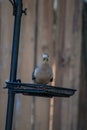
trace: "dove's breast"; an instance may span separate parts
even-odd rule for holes
[[[35,75],[36,79],[35,78],[36,83],[48,84],[49,83],[51,78],[52,78],[52,71],[49,65],[47,63],[46,65],[42,64],[39,68],[37,68],[35,73],[36,77]]]

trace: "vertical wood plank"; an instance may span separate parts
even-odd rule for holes
[[[52,59],[52,52],[53,54],[52,45],[53,47],[52,40],[52,33],[53,17],[52,0],[47,0],[49,1],[43,0],[39,0],[39,14],[38,18],[39,16],[38,23],[38,37],[37,52],[37,65],[40,65],[42,61],[42,56],[41,58],[42,53],[46,52],[47,53],[48,53],[50,57],[50,62]],[[36,104],[35,102],[36,106],[36,130],[48,130],[49,128],[49,113],[50,107],[49,109],[50,103],[49,99],[45,98],[36,97]]]
[[[65,61],[67,61],[65,65],[65,69],[66,67],[64,74],[63,84],[69,87],[70,86],[72,88],[76,88],[78,90],[77,93],[66,102],[67,104],[66,108],[67,112],[67,115],[65,116],[65,123],[66,121],[67,118],[67,123],[68,124],[64,123],[62,126],[66,125],[66,129],[72,129],[77,130],[78,114],[78,103],[79,95],[80,75],[80,69],[81,53],[81,31],[82,27],[81,26],[82,22],[81,24],[82,8],[82,1],[80,0],[73,1],[72,3],[68,0],[67,3],[67,8],[66,12],[67,14],[66,19],[66,23],[65,27],[66,25],[65,40],[65,48],[64,53],[65,57]],[[70,27],[67,23],[67,21],[70,21]],[[62,116],[64,112],[64,109],[63,110]],[[71,9],[71,11],[67,11],[69,10]],[[63,107],[62,105],[62,108],[65,108]],[[72,5],[71,7],[69,6]],[[63,103],[64,105],[64,100]],[[63,126],[62,128],[64,129]]]
[[[56,27],[57,25],[56,29],[57,27],[56,32],[56,40],[55,55],[55,62],[56,66],[55,79],[55,85],[58,86],[62,86],[63,84],[62,85],[63,75],[63,57],[62,53],[64,48],[64,39],[65,33],[64,35],[65,31],[65,22],[66,12],[65,14],[66,10],[66,1],[64,0],[61,1],[61,0],[58,1],[57,17],[57,23]],[[62,119],[61,114],[61,98],[54,98],[54,107],[53,122],[53,130],[61,129],[61,117]]]
[[[65,19],[64,23],[63,23],[65,27],[64,30],[64,34],[62,34],[63,42],[63,47],[62,46],[62,42],[60,43],[62,48],[63,48],[61,53],[59,58],[61,62],[60,62],[57,60],[60,64],[58,71],[60,73],[61,78],[62,79],[58,78],[61,80],[61,85],[64,87],[74,88],[78,90],[78,92],[72,97],[68,99],[61,99],[61,107],[58,109],[61,109],[61,114],[59,115],[60,121],[60,128],[61,130],[72,129],[77,130],[78,112],[78,107],[79,89],[80,71],[80,65],[81,47],[81,16],[82,2],[81,0],[77,0],[73,1],[67,0],[66,2]],[[58,52],[57,56],[59,56],[59,49]],[[60,48],[60,47],[57,43],[58,48]],[[58,119],[57,118],[56,115],[54,118]],[[61,7],[60,7],[62,11],[62,5]],[[57,102],[59,101],[55,102],[55,103],[59,103]],[[54,129],[56,129],[55,127],[54,125]],[[64,3],[61,4],[63,5]],[[56,76],[58,77],[57,74]],[[62,15],[61,17],[63,17]],[[60,31],[59,29],[58,31]],[[62,69],[62,73],[61,72]],[[57,104],[53,104],[55,105]],[[58,117],[58,114],[57,115]],[[56,123],[57,125],[57,122]],[[62,74],[62,76],[61,75]]]
[[[0,108],[0,129],[4,130],[5,128],[5,121],[6,115],[7,99],[7,91],[4,89],[3,88],[5,85],[5,80],[8,79],[9,79],[10,65],[9,67],[10,63],[11,48],[12,36],[12,20],[13,22],[12,16],[12,12],[11,14],[12,10],[11,7],[8,1],[4,0],[2,1],[0,1],[0,105],[1,103]]]
[[[83,129],[86,130],[87,128],[87,116],[86,112],[87,108],[87,99],[86,101],[87,93],[87,68],[86,70],[87,66],[86,68],[87,64],[87,3],[85,0],[83,3],[82,21],[82,53],[81,58],[82,56],[81,61],[81,71],[80,86],[80,94],[79,103],[79,107],[78,122],[78,128],[79,130]]]
[[[0,56],[1,60],[1,65],[2,69],[1,69],[2,71],[0,74],[1,74],[2,80],[2,82],[4,78],[5,80],[7,76],[7,80],[9,78],[9,74],[10,68],[9,63],[10,65],[11,50],[12,34],[13,36],[12,30],[13,32],[12,28],[13,30],[12,24],[13,20],[12,15],[12,10],[10,5],[9,2],[3,2],[5,1],[1,2],[1,28],[0,32],[1,31],[0,35],[1,35],[0,47],[1,51],[0,50],[1,54]],[[3,72],[4,70],[4,73],[1,73]]]

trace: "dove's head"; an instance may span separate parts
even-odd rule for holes
[[[48,62],[49,58],[49,55],[47,53],[43,53],[42,58],[43,56],[43,61],[44,63]]]

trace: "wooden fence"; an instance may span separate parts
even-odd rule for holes
[[[31,77],[33,69],[35,65],[39,65],[41,62],[41,54],[44,52],[48,52],[50,56],[50,64],[52,64],[54,72],[54,84],[57,86],[72,88],[78,89],[76,93],[73,97],[67,98],[56,98],[52,99],[37,97],[32,97],[20,95],[16,95],[15,102],[14,116],[13,125],[13,130],[33,130],[31,125],[32,121],[32,108],[34,105],[35,115],[35,130],[77,130],[78,119],[78,115],[79,107],[78,108],[79,100],[79,90],[80,76],[81,42],[81,28],[82,4],[82,0],[57,0],[57,7],[56,12],[54,17],[54,7],[53,0],[23,0],[24,7],[28,8],[27,15],[22,17],[21,32],[20,41],[19,56],[18,69],[18,73],[17,77],[21,79],[23,82],[27,82],[31,83],[32,81]],[[8,0],[2,0],[0,3],[0,129],[3,130],[5,129],[5,123],[7,103],[7,91],[2,88],[5,86],[5,80],[9,78],[10,68],[11,52],[13,32],[13,23],[14,19],[12,15],[12,6]]]

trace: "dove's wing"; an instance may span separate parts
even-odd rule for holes
[[[38,70],[38,67],[36,67],[33,72],[32,75],[32,80],[35,80],[36,78],[36,74]]]

